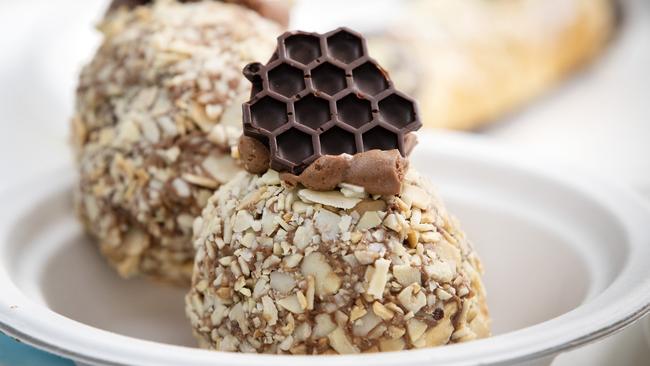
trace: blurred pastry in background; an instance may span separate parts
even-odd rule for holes
[[[162,0],[147,5],[132,7],[118,7],[98,25],[104,36],[103,42],[92,60],[81,72],[76,97],[75,113],[72,119],[73,141],[79,172],[75,195],[76,210],[86,229],[98,242],[102,253],[123,277],[141,274],[177,283],[189,283],[194,252],[191,241],[192,223],[216,188],[239,172],[240,168],[231,155],[231,147],[236,145],[241,132],[241,105],[249,93],[249,84],[241,74],[242,67],[271,53],[281,29],[279,25],[242,6],[213,1],[185,3]]]
[[[264,17],[275,21],[284,27],[288,26],[291,7],[293,3],[293,0],[222,0],[223,2],[237,4],[247,7],[257,12]],[[151,4],[154,0],[113,0],[110,5],[106,15],[112,15],[116,10],[120,9],[129,10],[139,6]],[[180,2],[196,2],[200,0],[177,0]],[[175,0],[166,0],[170,2]]]
[[[369,49],[391,74],[396,85],[421,101],[421,113],[424,126],[457,129],[472,129],[495,121],[518,109],[597,57],[612,36],[616,22],[616,4],[611,0],[464,0],[458,1],[436,0],[420,0],[402,3],[407,7],[400,19],[389,25],[386,33],[369,38]]]

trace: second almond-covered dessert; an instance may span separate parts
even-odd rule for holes
[[[251,100],[244,104],[244,134],[237,150],[247,170],[218,189],[194,224],[194,243],[197,251],[191,291],[186,298],[186,311],[201,347],[225,351],[298,354],[340,354],[405,350],[466,341],[489,336],[489,320],[479,258],[454,218],[450,216],[426,179],[410,166],[407,157],[415,142],[413,132],[421,126],[414,101],[396,91],[384,71],[367,55],[363,38],[346,28],[323,34],[291,32],[279,37],[278,48],[268,64],[251,64],[243,71],[253,84]]]
[[[281,32],[278,25],[241,6],[212,1],[184,3],[160,0],[132,8],[118,7],[100,24],[104,39],[94,58],[82,71],[77,91],[76,109],[73,119],[73,136],[80,177],[75,192],[75,205],[86,229],[98,242],[102,253],[121,275],[126,277],[141,274],[182,284],[189,283],[194,252],[191,242],[192,223],[216,188],[230,179],[241,169],[231,157],[231,150],[241,133],[241,104],[246,98],[249,88],[239,70],[247,63],[269,54],[273,49],[275,36]]]

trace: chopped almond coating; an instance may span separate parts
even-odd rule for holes
[[[342,185],[340,191],[304,193],[305,188],[283,185],[272,170],[261,176],[242,173],[219,189],[210,199],[196,225],[194,240],[197,248],[192,289],[186,299],[186,311],[200,344],[209,348],[226,351],[299,354],[343,354],[411,349],[465,341],[489,336],[489,319],[480,275],[481,266],[474,251],[424,179],[412,170],[406,174],[405,187],[410,187],[399,196],[371,196],[354,186]],[[411,243],[406,234],[410,230],[420,233],[418,241]],[[355,207],[349,201],[352,196],[359,202]],[[281,224],[269,225],[281,219]]]
[[[104,39],[92,61],[82,69],[77,89],[75,113],[72,118],[73,142],[79,173],[79,181],[75,188],[75,208],[86,229],[97,241],[102,253],[123,277],[142,274],[184,285],[189,284],[195,252],[191,241],[193,222],[217,187],[233,178],[242,169],[231,156],[241,133],[241,105],[249,92],[249,84],[241,74],[242,66],[271,52],[280,29],[277,25],[240,6],[211,1],[184,3],[173,1],[158,1],[131,11],[117,10],[99,24]],[[246,222],[241,221],[233,229],[242,231]]]

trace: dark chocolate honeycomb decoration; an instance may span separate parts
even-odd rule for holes
[[[277,50],[267,64],[253,63],[245,67],[244,74],[252,83],[251,99],[243,105],[244,135],[257,139],[269,148],[272,169],[298,174],[312,162],[322,155],[354,154],[374,149],[387,150],[398,149],[402,156],[406,156],[405,135],[421,127],[416,104],[413,100],[395,89],[387,74],[367,53],[365,41],[361,35],[347,28],[341,28],[322,34],[297,31],[285,33],[279,37]]]

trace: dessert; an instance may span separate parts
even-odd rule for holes
[[[425,127],[464,129],[476,128],[496,121],[514,112],[594,60],[600,55],[616,30],[616,0],[522,0],[504,1],[470,0],[443,1],[439,0],[404,1],[404,13],[383,32],[370,39],[369,47],[373,54],[390,72],[399,87],[417,97],[422,103],[422,119]]]
[[[194,224],[195,265],[191,289],[186,298],[186,312],[201,347],[225,351],[289,354],[340,354],[404,350],[466,341],[490,335],[489,319],[482,280],[480,260],[453,217],[449,215],[428,182],[407,162],[414,143],[413,132],[421,126],[415,102],[395,90],[386,73],[367,54],[363,37],[343,27],[326,34],[289,32],[279,37],[277,50],[266,65],[252,63],[243,72],[252,83],[251,100],[244,104],[244,133],[237,151],[246,169],[216,191]]]
[[[231,147],[235,146],[241,133],[241,105],[248,93],[248,83],[240,73],[244,65],[272,52],[275,36],[281,32],[278,25],[241,6],[212,1],[181,3],[173,1],[157,1],[150,5],[115,11],[99,25],[104,39],[94,58],[82,71],[78,85],[75,114],[72,119],[73,141],[79,172],[79,180],[75,190],[75,207],[86,229],[98,242],[102,253],[123,277],[141,274],[181,284],[189,284],[194,253],[191,241],[192,223],[216,188],[234,177],[241,168],[231,157]]]

